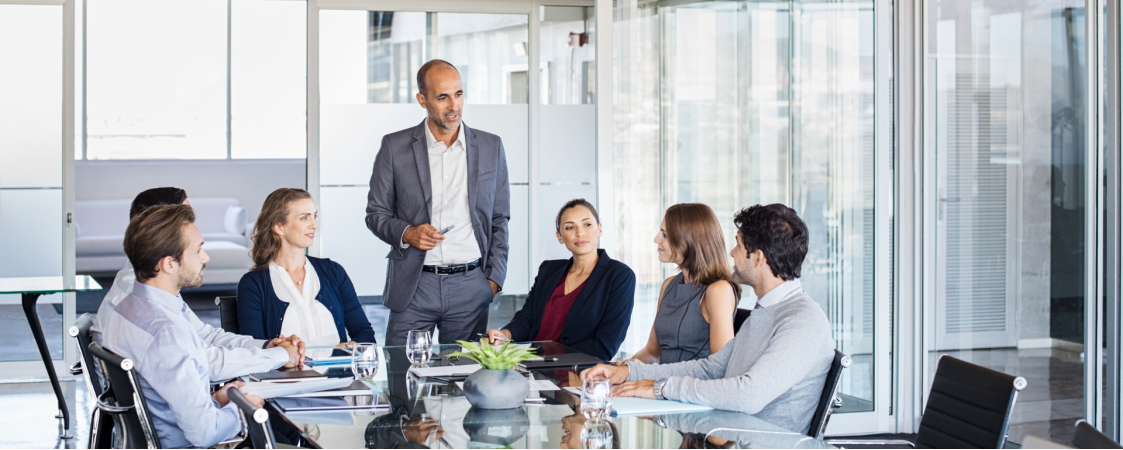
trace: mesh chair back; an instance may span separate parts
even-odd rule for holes
[[[852,359],[836,349],[833,361],[826,377],[824,387],[816,410],[811,420],[811,425],[807,434],[816,439],[821,439],[825,431],[834,408],[841,405],[841,400],[837,395],[843,369],[848,368],[852,363]]]
[[[237,387],[230,387],[227,391],[227,395],[230,400],[235,403],[242,413],[244,422],[250,438],[251,447],[257,449],[272,449],[277,448],[275,439],[269,419],[269,413],[263,408],[259,408],[251,403]]]
[[[1076,424],[1072,442],[1073,447],[1080,449],[1119,449],[1123,447],[1106,435],[1101,432],[1084,420],[1079,420]]]
[[[157,435],[135,372],[132,370],[134,365],[132,361],[104,349],[96,343],[91,343],[88,347],[91,354],[98,360],[107,380],[107,389],[98,399],[98,407],[113,415],[119,431],[120,444],[122,448],[143,448],[156,449],[162,447]]]
[[[88,313],[80,316],[69,330],[70,336],[74,338],[81,355],[82,372],[89,392],[95,399],[103,394],[103,388],[105,384],[103,372],[88,349],[89,345],[92,341],[90,330],[93,324],[92,318]],[[101,409],[95,406],[92,413],[88,448],[97,449],[112,448],[112,437],[113,423],[108,417],[104,417]]]
[[[1027,386],[1024,378],[1005,374],[942,354],[939,360],[935,376],[916,437],[916,448],[1004,448],[1008,431],[1010,416],[1019,391]]]
[[[223,330],[231,333],[240,334],[240,330],[237,313],[237,296],[220,296],[215,299],[216,304],[219,308],[220,316],[220,325]]]
[[[734,325],[735,334],[739,331],[742,325],[751,314],[752,310],[750,309],[745,309],[739,308],[735,310]]]

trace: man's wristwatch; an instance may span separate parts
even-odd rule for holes
[[[653,385],[654,391],[654,397],[659,400],[667,400],[663,393],[663,389],[667,381],[666,377],[662,379],[659,379],[655,381]]]

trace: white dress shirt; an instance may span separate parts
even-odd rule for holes
[[[257,372],[265,372],[282,366],[289,361],[287,350],[279,347],[264,349],[268,341],[254,339],[248,336],[227,332],[220,328],[215,328],[203,322],[185,305],[186,310],[183,315],[200,339],[203,351],[207,359],[210,378],[212,382],[219,382]],[[111,314],[122,301],[132,293],[136,281],[135,270],[129,262],[118,272],[95,317],[94,324],[91,328],[91,334],[96,335],[106,328]]]
[[[802,287],[800,279],[796,278],[791,280],[786,281],[765,294],[762,298],[758,299],[756,308],[766,308],[780,303],[792,297],[792,293],[802,292]]]
[[[467,143],[461,126],[457,133],[457,138],[450,148],[436,139],[427,122],[424,127],[427,144],[431,177],[432,205],[431,225],[440,230],[455,226],[452,230],[444,234],[445,239],[434,248],[426,252],[424,265],[445,266],[469,263],[481,258],[481,253],[475,237],[468,201],[467,188]],[[410,245],[403,242],[402,247],[406,248]]]
[[[281,334],[288,335],[296,334],[309,346],[335,346],[341,342],[332,314],[323,304],[316,299],[320,289],[319,278],[309,260],[305,258],[304,266],[305,272],[303,283],[303,290],[297,288],[285,268],[272,261],[269,266],[271,282],[278,299],[289,304],[282,321]]]

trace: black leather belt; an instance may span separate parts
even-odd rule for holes
[[[421,269],[425,272],[435,273],[439,275],[447,275],[467,272],[473,270],[474,270],[480,266],[480,260],[478,259],[469,263],[451,266],[442,266],[424,265]]]

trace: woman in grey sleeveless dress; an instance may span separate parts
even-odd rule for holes
[[[632,358],[645,363],[672,363],[704,358],[718,351],[734,337],[733,322],[741,287],[733,282],[721,227],[712,209],[702,204],[677,204],[667,210],[659,233],[655,238],[661,262],[676,264],[682,273],[665,280],[661,289],[658,310],[647,345]]]

